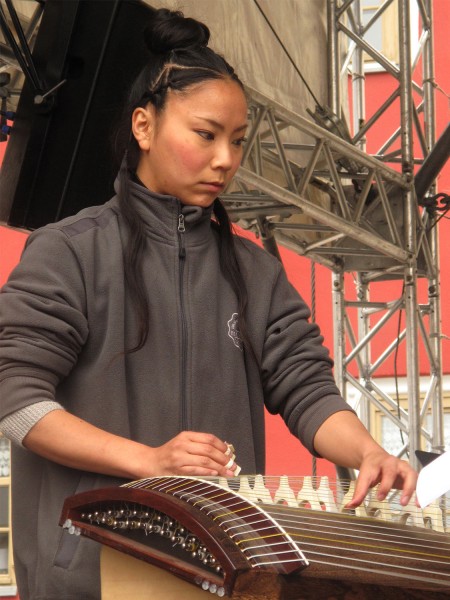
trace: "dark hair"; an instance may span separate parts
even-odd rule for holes
[[[136,172],[139,158],[139,147],[131,131],[131,120],[133,112],[137,107],[152,103],[158,113],[164,109],[169,89],[181,93],[197,83],[213,79],[231,79],[244,88],[233,68],[218,54],[208,47],[210,32],[206,25],[191,18],[185,18],[181,12],[161,9],[155,10],[151,21],[143,33],[151,58],[136,79],[131,89],[116,141],[122,139],[122,149],[116,144],[116,151],[123,157],[119,171],[119,200],[121,211],[129,231],[128,239],[124,252],[124,263],[127,285],[135,305],[138,324],[138,337],[136,345],[126,352],[135,352],[144,346],[149,332],[149,305],[142,274],[142,258],[146,243],[141,219],[128,201],[130,173]],[[225,209],[217,198],[212,206],[219,236],[220,267],[237,296],[240,334],[244,347],[254,353],[248,337],[245,315],[247,304],[247,291],[237,257],[231,223]]]

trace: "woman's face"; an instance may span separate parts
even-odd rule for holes
[[[247,105],[243,91],[235,81],[218,79],[205,81],[180,93],[169,91],[164,109],[158,115],[150,104],[145,108],[136,109],[133,115],[133,131],[141,150],[137,173],[142,182],[152,191],[177,197],[183,204],[206,207],[211,205],[214,200],[223,190],[235,173],[241,161],[243,137],[247,126]]]

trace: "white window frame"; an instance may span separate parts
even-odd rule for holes
[[[17,592],[15,581],[13,560],[12,543],[11,512],[11,471],[7,476],[1,475],[0,478],[0,486],[8,488],[8,510],[7,525],[0,528],[0,534],[6,534],[8,540],[7,573],[0,573],[0,597],[15,596]],[[10,467],[11,465],[11,459],[9,458]],[[0,438],[2,438],[1,433]]]

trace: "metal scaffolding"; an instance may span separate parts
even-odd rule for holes
[[[236,177],[237,184],[223,197],[233,220],[259,234],[267,250],[278,256],[277,243],[332,269],[333,282],[334,340],[335,375],[343,395],[347,397],[349,383],[359,395],[359,413],[370,430],[371,407],[379,411],[397,427],[404,442],[399,454],[418,467],[415,451],[421,447],[422,436],[436,453],[443,450],[443,426],[438,231],[435,212],[420,208],[415,188],[414,165],[421,165],[435,145],[432,0],[417,0],[421,28],[417,53],[413,60],[409,0],[386,0],[367,23],[363,23],[360,0],[328,0],[329,107],[317,107],[312,122],[249,88],[251,123],[242,165]],[[395,80],[396,89],[367,121],[365,114],[365,53]],[[393,6],[398,14],[398,64],[391,61],[366,40],[370,28]],[[377,374],[388,359],[396,355],[402,343],[406,348],[407,406],[377,384]],[[366,139],[381,116],[397,103],[399,125],[373,157],[366,152]],[[350,134],[342,115],[340,91],[352,77],[354,134]],[[371,290],[379,281],[397,280],[401,289],[398,295],[381,302],[371,302]],[[386,328],[395,316],[399,319],[403,310],[406,322],[393,339],[386,339]],[[428,369],[425,392],[419,390],[425,376],[419,376],[419,345],[424,347]],[[418,283],[424,280],[428,283],[428,301],[423,305],[418,302]],[[356,289],[348,292],[343,278],[346,272],[353,272]],[[376,337],[385,349],[376,357],[372,357],[372,345]],[[424,67],[420,83],[412,79],[420,58]],[[358,326],[356,332],[351,312],[357,312]],[[431,426],[425,427],[426,415],[431,411]],[[430,194],[433,190],[431,180],[426,186]],[[420,140],[416,149],[414,139]]]

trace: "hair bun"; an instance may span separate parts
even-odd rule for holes
[[[167,9],[157,9],[154,14],[151,21],[144,31],[144,37],[146,45],[151,53],[157,55],[162,55],[170,53],[173,49],[179,49],[191,47],[206,47],[210,37],[210,33],[208,27],[202,23],[192,18],[185,18],[182,12],[178,11],[171,11]]]

